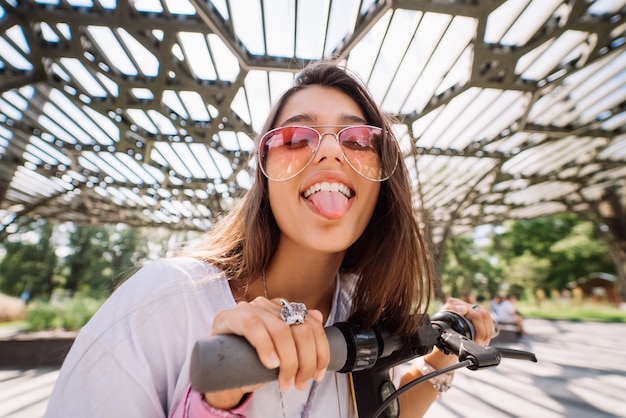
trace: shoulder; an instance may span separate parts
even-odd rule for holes
[[[151,294],[155,295],[160,292],[165,292],[165,293],[183,288],[191,289],[220,284],[220,279],[225,280],[221,270],[210,264],[198,259],[181,257],[163,259],[146,263],[123,283],[116,292],[125,292],[140,291],[144,297]]]
[[[107,300],[100,309],[80,332],[64,363],[61,380],[63,385],[88,394],[87,399],[96,392],[103,400],[108,393],[115,402],[106,403],[109,408],[143,408],[143,415],[157,416],[145,411],[158,409],[176,403],[182,396],[188,385],[188,365],[193,346],[197,340],[208,335],[213,317],[216,312],[234,305],[228,282],[221,271],[211,264],[192,258],[169,258],[147,263],[125,281]],[[103,375],[111,378],[105,381],[98,377]],[[85,409],[94,406],[84,401]],[[106,382],[115,381],[114,388]],[[98,416],[116,415],[103,413]]]
[[[169,258],[147,263],[143,266],[114,291],[96,315],[100,320],[103,316],[116,318],[125,322],[137,318],[150,317],[153,321],[161,317],[171,323],[176,318],[182,318],[189,313],[204,310],[214,311],[226,308],[234,304],[227,281],[221,270],[210,264],[193,258]]]
[[[214,266],[204,261],[195,258],[187,257],[176,257],[174,258],[166,258],[146,263],[139,269],[135,276],[148,276],[163,278],[182,278],[185,280],[197,281],[209,278],[210,276],[217,277],[221,276],[221,271]]]

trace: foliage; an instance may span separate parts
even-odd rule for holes
[[[571,214],[560,214],[537,219],[507,222],[502,225],[492,227],[487,245],[478,245],[474,237],[454,237],[449,241],[441,268],[442,287],[447,294],[459,297],[469,293],[479,296],[491,297],[497,293],[511,293],[519,298],[533,296],[538,292],[544,294],[550,294],[567,288],[569,283],[594,272],[614,273],[616,268],[605,243],[597,236],[593,224],[586,222]]]
[[[29,290],[31,298],[47,299],[55,289],[66,289],[72,294],[100,298],[108,296],[113,289],[139,266],[141,261],[151,256],[150,249],[155,248],[160,251],[167,247],[167,240],[170,234],[153,234],[151,230],[141,230],[122,225],[106,225],[98,226],[90,225],[56,224],[40,221],[23,228],[17,233],[11,235],[0,247],[0,290],[12,296],[19,296]],[[149,242],[149,238],[154,236],[161,242]]]
[[[35,301],[30,305],[28,310],[26,330],[31,332],[35,331],[55,329],[63,329],[69,331],[76,331],[83,327],[99,308],[102,304],[103,300],[78,297],[63,302],[50,303],[40,300]]]
[[[494,247],[506,258],[511,258],[515,256],[519,256],[527,252],[538,257],[542,258],[549,254],[551,246],[562,239],[570,233],[576,224],[581,223],[576,215],[568,214],[563,214],[527,220],[513,221],[509,221],[504,224],[504,232],[494,236]]]
[[[550,273],[551,265],[550,260],[538,257],[527,251],[522,254],[509,260],[507,264],[506,273],[506,278],[505,282],[508,286],[507,293],[512,294],[520,298],[524,289],[528,289],[533,290],[541,287]]]
[[[51,239],[53,231],[53,225],[45,221],[41,221],[25,227],[22,236],[23,240],[11,239],[4,243],[5,254],[0,263],[0,291],[9,295],[18,296],[29,294],[31,297],[46,296],[51,292],[54,285],[54,274],[58,261],[54,251]]]
[[[137,229],[122,225],[76,225],[69,223],[55,224],[42,221],[33,223],[12,235],[4,242],[0,243],[0,289],[11,296],[19,296],[26,290],[30,290],[34,300],[28,304],[27,329],[33,331],[53,329],[78,330],[87,322],[113,290],[139,267],[143,260],[167,255],[168,249],[179,247],[183,242],[197,237],[198,232],[173,233],[165,229]]]
[[[506,232],[494,236],[494,254],[496,251],[505,264],[510,268],[512,260],[525,255],[534,257],[534,260],[545,260],[549,265],[545,273],[530,279],[535,281],[533,289],[538,286],[547,292],[553,289],[564,289],[571,282],[590,273],[599,271],[611,273],[615,272],[615,266],[605,245],[596,235],[592,224],[581,220],[574,214],[560,214],[529,220],[509,222],[505,225]]]
[[[72,251],[66,258],[63,265],[66,279],[64,287],[74,293],[102,297],[107,296],[148,254],[146,237],[139,230],[120,225],[106,228],[99,226],[75,226],[69,237],[69,245]]]
[[[461,237],[452,237],[447,246],[444,260],[442,265],[441,274],[442,287],[445,294],[457,296],[468,295],[472,293],[476,293],[480,295],[489,295],[497,292],[498,287],[502,273],[499,267],[492,265],[489,259],[489,255],[476,245],[470,237]]]
[[[61,322],[59,318],[57,307],[39,300],[32,303],[29,307],[27,318],[27,325],[26,329],[29,331],[37,331],[47,329],[54,329],[61,328]]]
[[[90,225],[84,226],[79,226],[75,227],[69,238],[69,245],[72,251],[66,258],[64,264],[65,273],[66,280],[64,288],[74,293],[80,290],[85,291],[87,287],[95,291],[99,291],[107,286],[111,278],[112,273],[110,261],[108,256],[109,238],[109,233],[108,229]]]
[[[554,266],[554,275],[561,279],[556,281],[557,286],[561,287],[565,284],[576,281],[579,278],[593,272],[615,272],[615,265],[607,249],[606,245],[597,238],[592,223],[585,222],[575,225],[571,232],[561,240],[551,246],[550,251],[558,257],[563,262]]]

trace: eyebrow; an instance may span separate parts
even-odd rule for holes
[[[308,114],[298,114],[288,118],[282,122],[280,126],[287,126],[293,123],[309,123],[313,122],[315,118]],[[347,114],[343,114],[339,119],[349,125],[352,124],[365,124],[368,122],[363,118],[356,115]]]

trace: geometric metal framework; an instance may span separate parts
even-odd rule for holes
[[[11,233],[27,218],[39,217],[79,223],[126,223],[132,225],[204,230],[251,186],[255,136],[276,97],[290,84],[298,70],[312,60],[335,57],[360,76],[384,109],[397,117],[396,132],[413,177],[414,195],[435,242],[478,225],[567,211],[594,212],[608,189],[622,199],[626,185],[626,0],[462,0],[0,0],[0,233]]]

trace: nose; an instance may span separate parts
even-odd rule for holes
[[[321,162],[325,160],[330,160],[334,159],[340,162],[343,161],[343,153],[336,133],[332,132],[324,132],[319,134],[321,135],[320,143],[318,149],[316,153],[316,161]]]

